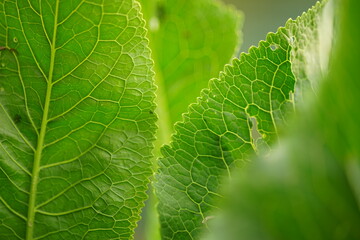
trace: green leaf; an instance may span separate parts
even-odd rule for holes
[[[31,1],[1,0],[0,6],[0,167],[0,239],[130,239],[139,216],[140,210],[146,197],[145,191],[151,174],[151,153],[155,130],[153,73],[144,21],[139,11],[139,4],[131,0],[115,1]]]
[[[240,31],[242,20],[241,14],[229,7],[225,6],[216,0],[198,0],[194,1],[172,0],[141,0],[142,10],[148,23],[150,43],[153,58],[155,62],[157,90],[157,107],[156,111],[159,117],[156,146],[154,152],[156,156],[160,155],[160,148],[164,143],[169,144],[174,123],[181,119],[181,115],[190,103],[195,102],[201,90],[207,86],[210,78],[215,77],[218,73],[236,52],[240,45]],[[146,214],[142,222],[146,227],[147,239],[158,239],[159,234],[158,219],[155,206],[155,199],[148,202],[153,204],[147,206]]]
[[[203,90],[201,96],[196,104],[190,105],[189,112],[184,115],[184,121],[175,125],[176,133],[171,144],[162,149],[164,157],[160,161],[160,166],[157,178],[156,189],[159,200],[159,209],[163,239],[198,239],[216,207],[216,202],[222,197],[220,183],[225,175],[231,176],[231,170],[236,166],[240,166],[250,160],[250,156],[256,153],[267,152],[271,144],[277,140],[278,132],[295,109],[295,103],[300,103],[305,91],[316,87],[316,80],[326,69],[327,61],[331,45],[331,39],[327,40],[324,45],[320,34],[323,29],[332,30],[332,23],[323,13],[323,4],[318,3],[315,7],[296,20],[289,20],[284,28],[280,28],[276,33],[269,33],[265,41],[261,41],[258,47],[252,47],[247,54],[241,54],[240,59],[233,60],[232,65],[227,65],[219,78],[210,81],[209,89]]]
[[[159,88],[157,96],[159,121],[159,146],[170,141],[174,123],[181,120],[181,114],[186,111],[189,104],[195,101],[201,90],[207,86],[209,79],[217,76],[220,71],[236,52],[240,45],[240,31],[242,20],[241,14],[234,9],[226,6],[217,1],[209,0],[184,1],[180,0],[156,0],[152,1],[142,0],[143,11],[148,21],[149,36],[155,62],[157,84]]]
[[[360,5],[358,1],[352,0],[336,1],[335,9],[341,9],[340,15],[335,15],[337,19],[341,19],[335,40],[337,44],[332,58],[330,72],[321,86],[321,90],[316,101],[306,101],[308,107],[300,113],[301,118],[297,118],[272,155],[258,158],[255,164],[245,171],[237,173],[236,178],[223,205],[225,211],[214,223],[216,227],[210,239],[263,239],[328,240],[343,239],[354,240],[360,238],[360,190],[359,186],[360,170],[360,151],[359,146],[360,114],[357,110],[360,99],[359,91],[360,85],[358,74],[358,61],[360,30],[358,26]]]

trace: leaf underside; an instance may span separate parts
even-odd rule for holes
[[[240,166],[247,162],[252,154],[260,152],[267,152],[271,144],[276,141],[279,128],[286,124],[286,120],[294,110],[295,103],[299,103],[308,89],[316,89],[316,82],[319,75],[323,74],[320,65],[326,66],[326,58],[330,47],[324,48],[320,43],[319,29],[322,29],[324,24],[331,30],[332,24],[323,20],[323,8],[325,3],[319,3],[296,20],[290,20],[286,23],[286,27],[281,28],[275,33],[269,33],[265,41],[261,41],[258,47],[251,47],[248,54],[241,54],[239,59],[234,59],[231,65],[226,66],[219,78],[211,80],[208,89],[202,91],[201,96],[195,104],[190,105],[188,112],[184,116],[184,121],[175,126],[176,133],[173,137],[171,145],[162,149],[163,156],[159,163],[159,171],[157,175],[156,190],[159,201],[158,209],[160,216],[162,235],[164,239],[198,239],[216,206],[216,202],[222,197],[219,187],[224,176],[231,174],[231,170],[236,166]]]
[[[150,158],[155,129],[153,74],[144,21],[139,11],[139,4],[131,0],[124,0],[119,2],[95,0],[81,1],[32,1],[0,0],[0,45],[5,47],[0,54],[0,239],[130,239],[146,195],[145,193],[151,170]]]

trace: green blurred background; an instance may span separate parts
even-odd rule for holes
[[[259,41],[265,39],[267,33],[276,31],[278,27],[283,26],[290,17],[294,19],[301,14],[314,5],[318,1],[312,0],[221,0],[224,2],[235,6],[245,14],[245,22],[243,28],[243,44],[240,50],[246,52],[251,45],[257,46]]]

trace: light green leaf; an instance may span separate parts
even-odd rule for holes
[[[315,101],[306,101],[307,109],[302,111],[287,133],[282,139],[282,144],[276,148],[273,154],[267,157],[262,156],[256,159],[256,163],[245,171],[237,173],[236,178],[223,205],[225,212],[214,222],[216,228],[210,239],[217,239],[236,240],[269,239],[319,240],[360,239],[360,197],[359,192],[360,166],[359,131],[360,133],[359,92],[360,86],[358,70],[358,61],[360,30],[358,26],[360,19],[359,13],[360,3],[355,0],[343,0],[337,2],[335,9],[341,9],[341,15],[335,15],[337,19],[341,19],[335,40],[337,44],[330,66],[330,72],[321,86],[319,96]]]
[[[145,191],[152,171],[150,161],[155,128],[153,75],[144,21],[139,12],[139,5],[132,0],[114,1],[91,0],[87,1],[46,1],[0,0],[0,7],[0,147],[0,239],[130,239],[146,195]]]
[[[157,90],[157,107],[156,111],[159,117],[155,156],[160,155],[160,148],[164,143],[169,144],[174,123],[181,119],[181,114],[186,111],[189,104],[195,101],[201,90],[207,86],[209,78],[216,77],[225,64],[229,62],[240,46],[240,30],[242,22],[242,17],[240,13],[216,0],[198,0],[194,1],[172,0],[141,0],[142,10],[148,23],[150,43],[152,50],[152,56],[155,62]],[[147,205],[146,214],[142,222],[146,227],[147,239],[159,239],[158,217],[155,208],[156,200],[151,200],[152,205]]]
[[[157,178],[156,189],[159,200],[159,209],[163,239],[198,239],[216,207],[216,203],[221,197],[220,183],[225,175],[231,176],[231,170],[236,166],[242,165],[249,160],[252,154],[260,152],[267,152],[271,144],[277,140],[279,128],[283,126],[295,107],[295,102],[301,102],[303,92],[315,86],[317,77],[322,74],[322,65],[325,71],[331,44],[322,45],[319,33],[324,28],[331,32],[333,24],[322,4],[318,3],[315,7],[296,20],[289,20],[284,28],[280,28],[276,33],[269,33],[265,41],[260,42],[259,46],[251,48],[248,54],[241,54],[240,59],[233,60],[232,65],[226,66],[219,79],[210,80],[209,89],[203,90],[201,96],[196,104],[191,105],[188,113],[184,115],[184,121],[176,125],[176,133],[170,146],[163,148],[163,157],[160,161],[160,166]]]
[[[164,143],[169,144],[174,123],[181,120],[181,114],[186,111],[189,104],[195,101],[201,90],[207,86],[209,79],[217,76],[220,71],[236,52],[240,45],[240,31],[242,20],[241,14],[230,7],[225,6],[216,0],[199,0],[193,1],[171,0],[156,0],[152,1],[142,0],[143,10],[148,22],[149,36],[156,69],[156,80],[159,88],[157,96],[159,120],[159,147]]]

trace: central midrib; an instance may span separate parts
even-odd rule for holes
[[[26,232],[26,240],[33,240],[34,224],[36,208],[35,203],[36,203],[37,187],[40,169],[40,165],[45,136],[47,127],[48,119],[48,113],[50,104],[52,87],[55,56],[56,49],[55,49],[57,29],[58,20],[58,16],[59,0],[57,0],[54,19],[54,23],[53,36],[51,44],[51,51],[49,71],[49,75],[47,81],[47,87],[44,107],[42,121],[36,149],[34,156],[34,160],[33,165],[29,199]]]

